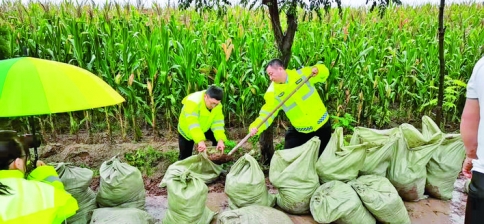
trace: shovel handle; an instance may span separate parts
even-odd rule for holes
[[[291,96],[305,84],[309,81],[309,79],[313,77],[313,75],[309,75],[305,80],[298,84],[294,90],[282,101],[263,119],[263,121],[258,124],[256,128],[259,129],[259,127],[271,117]],[[230,156],[239,148],[251,137],[249,132],[231,151],[227,154]]]

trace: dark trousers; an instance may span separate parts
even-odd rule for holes
[[[484,174],[478,172],[472,171],[472,178],[469,186],[469,190],[466,208],[465,217],[465,224],[479,224],[483,223],[484,207]]]
[[[302,145],[308,141],[314,136],[318,136],[321,142],[319,150],[318,159],[320,155],[321,155],[325,148],[331,137],[332,132],[331,123],[329,119],[328,120],[322,127],[321,127],[317,130],[313,132],[308,133],[304,133],[298,132],[295,128],[291,126],[286,132],[285,137],[285,143],[284,148],[287,149],[297,147]]]
[[[179,138],[178,136],[179,144],[179,151],[180,149],[179,156],[179,160],[182,160],[186,158],[191,156],[193,151],[194,144],[195,144],[193,140],[188,140],[179,133]],[[208,131],[204,133],[205,136],[207,140],[209,140],[212,142],[213,146],[216,146],[217,142],[212,131],[209,129]]]

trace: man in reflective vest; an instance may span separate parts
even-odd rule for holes
[[[179,118],[178,128],[179,136],[179,150],[180,148],[179,160],[182,160],[192,155],[193,146],[196,142],[198,151],[202,152],[206,150],[205,140],[209,140],[220,150],[224,150],[225,146],[224,143],[227,139],[225,134],[224,125],[224,118],[221,101],[223,97],[223,90],[220,88],[215,86],[211,86],[205,91],[201,91],[193,93],[185,97],[182,102],[183,106]]]
[[[269,119],[257,129],[257,127],[271,111],[275,110],[277,105],[284,100],[286,96],[292,92],[300,82],[304,81],[310,75],[315,76],[304,85],[291,96],[281,107],[290,121],[291,125],[285,135],[285,149],[297,147],[305,143],[314,136],[318,136],[321,141],[319,152],[320,156],[330,139],[332,130],[327,110],[314,86],[315,83],[323,82],[327,79],[329,72],[325,65],[319,64],[312,67],[306,67],[296,70],[285,69],[282,61],[278,59],[273,59],[267,64],[266,71],[272,82],[264,95],[265,103],[261,109],[258,118],[250,125],[249,130],[251,136],[258,134],[267,129],[277,115],[279,110],[275,111]]]

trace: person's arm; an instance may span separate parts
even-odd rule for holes
[[[186,119],[186,120],[190,134],[196,144],[197,144],[202,141],[206,140],[205,136],[200,126],[199,121],[199,116],[198,105],[195,103],[191,101],[187,100],[184,106],[184,110],[182,112]]]
[[[307,77],[313,74],[314,69],[316,69],[317,73],[314,77],[309,80],[309,82],[313,84],[318,83],[322,83],[326,81],[329,75],[329,71],[327,67],[323,64],[316,64],[316,65],[309,67],[304,67],[295,71],[299,72],[298,73],[303,75]]]
[[[221,104],[214,108],[213,111],[214,115],[214,119],[211,125],[211,129],[217,142],[221,140],[225,142],[227,141],[227,138],[225,134],[225,127],[223,111],[222,105]]]
[[[465,146],[466,150],[466,156],[473,159],[477,158],[476,153],[477,149],[478,129],[480,119],[480,115],[479,110],[480,108],[478,99],[467,99],[464,108],[461,120],[460,128],[461,136]]]
[[[269,115],[271,111],[273,111],[278,104],[278,102],[276,102],[274,93],[273,88],[273,84],[271,84],[264,96],[265,103],[262,107],[259,113],[259,116],[250,124],[249,129],[250,133],[253,128],[257,128],[258,125],[261,124],[264,119]],[[256,134],[258,135],[260,134],[269,127],[277,115],[279,110],[279,109],[273,113],[258,129]]]
[[[34,180],[42,182],[50,185],[57,189],[62,190],[64,190],[64,186],[59,177],[54,167],[53,166],[45,165],[41,165],[36,168],[28,175],[27,179],[30,180]],[[41,161],[38,161],[38,165],[39,163]]]

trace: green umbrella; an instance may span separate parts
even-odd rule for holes
[[[59,62],[29,57],[21,57],[13,59],[0,60],[0,117],[11,117],[26,116],[48,114],[83,110],[107,106],[119,104],[125,101],[117,92],[100,78],[86,70],[76,66]],[[36,146],[35,149],[35,161],[38,157]],[[33,127],[34,137],[35,139],[35,127]]]

